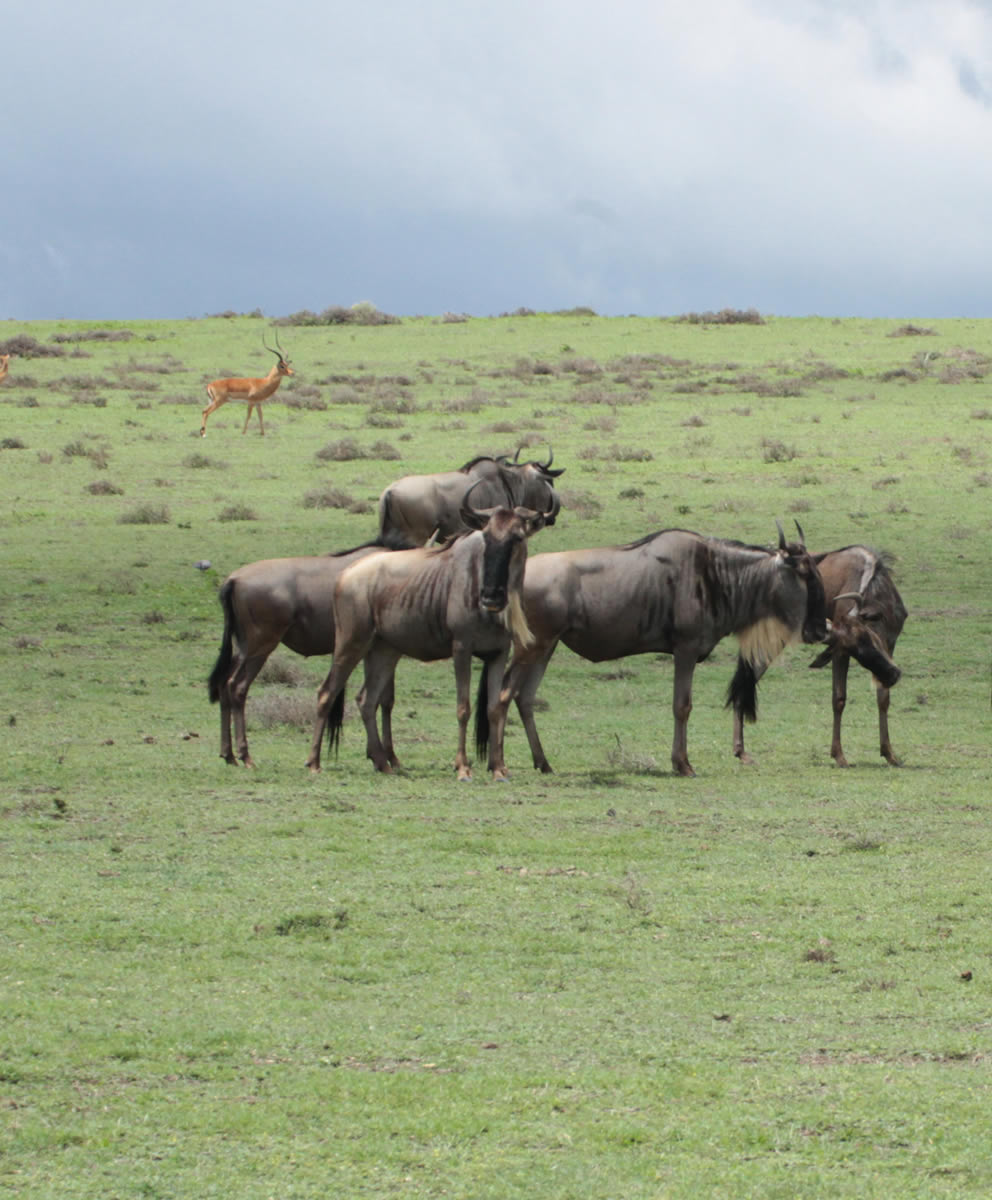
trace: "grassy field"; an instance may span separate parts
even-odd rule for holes
[[[281,329],[296,374],[265,407],[266,437],[231,403],[198,436],[206,380],[269,370],[260,317],[126,323],[0,323],[0,352],[15,351],[0,391],[0,492],[2,496],[0,870],[0,1190],[27,1197],[420,1197],[511,1198],[971,1197],[992,1193],[987,1131],[992,1089],[991,665],[992,321],[769,319],[759,325],[570,314]],[[455,697],[450,663],[400,665],[394,728],[404,775],[374,775],[355,714],[321,777],[303,770],[316,689],[329,664],[277,652],[247,702],[254,773],[224,765],[205,685],[222,633],[216,589],[230,569],[259,558],[342,549],[374,535],[377,494],[399,474],[444,469],[520,445],[564,468],[560,521],[534,539],[531,552],[624,542],[669,525],[767,544],[796,517],[817,551],[862,542],[890,552],[910,616],[894,657],[904,672],[889,717],[900,770],[879,759],[873,687],[853,665],[843,739],[851,770],[830,763],[830,672],[809,672],[812,650],[794,647],[764,678],[748,768],[734,760],[723,696],[736,656],[730,641],[697,669],[688,745],[697,779],[671,776],[671,660],[650,655],[592,667],[560,649],[541,689],[540,731],[556,774],[535,775],[519,724],[507,731],[508,784],[454,782]]]

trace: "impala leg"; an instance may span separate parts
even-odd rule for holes
[[[456,683],[458,732],[458,749],[455,762],[456,775],[459,781],[468,781],[472,779],[471,766],[466,751],[467,730],[471,712],[471,651],[460,644],[455,645],[453,659]]]
[[[880,753],[890,765],[897,767],[902,763],[894,753],[889,737],[888,722],[888,713],[890,701],[890,689],[884,687],[876,681],[876,696],[879,719]]]
[[[843,752],[841,742],[841,724],[846,702],[847,679],[850,660],[848,655],[837,653],[834,657],[832,665],[832,692],[833,730],[830,754],[838,767],[849,767]]]
[[[246,434],[250,418],[255,407],[256,406],[249,401],[247,407],[247,412],[245,421],[242,432],[243,436]]]
[[[687,777],[694,777],[695,773],[687,757],[687,727],[692,708],[692,683],[696,659],[695,651],[686,652],[677,650],[674,655],[674,678],[673,701],[674,730],[671,757],[673,768],[676,774]]]
[[[264,428],[262,406],[259,402],[256,406],[258,415],[261,435],[264,437]]]

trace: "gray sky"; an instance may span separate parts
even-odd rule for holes
[[[367,300],[400,315],[591,307],[604,314],[672,315],[694,310],[752,306],[777,315],[992,316],[992,3],[988,0],[506,0],[482,5],[468,0],[237,0],[169,0],[36,0],[7,8],[1,24],[0,318],[182,318],[230,309],[275,315]]]

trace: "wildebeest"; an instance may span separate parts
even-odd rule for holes
[[[238,755],[245,766],[253,766],[246,738],[245,709],[248,690],[271,653],[281,644],[303,656],[329,655],[334,651],[335,633],[332,607],[335,584],[346,568],[371,553],[395,548],[410,548],[404,540],[389,544],[379,539],[332,555],[268,559],[245,565],[232,572],[220,589],[219,597],[225,617],[221,649],[208,681],[209,699],[221,705],[221,757],[231,764],[237,763],[230,729],[233,720]],[[382,698],[383,742],[388,759],[397,766],[391,734],[392,689],[387,689]]]
[[[326,728],[330,745],[336,745],[342,722],[345,684],[358,662],[365,658],[365,688],[359,704],[367,735],[367,754],[378,771],[389,771],[392,765],[376,731],[374,715],[384,689],[389,687],[398,661],[404,655],[424,661],[453,658],[456,681],[459,740],[455,766],[459,780],[472,778],[465,746],[470,709],[471,657],[481,657],[485,664],[479,690],[479,703],[495,708],[512,637],[525,646],[529,641],[520,600],[529,537],[545,525],[552,511],[539,512],[518,506],[476,510],[465,496],[460,515],[468,530],[440,546],[371,556],[351,566],[342,575],[335,589],[334,612],[337,640],[331,670],[319,692],[317,718],[307,767],[319,771],[321,743]]]
[[[473,504],[480,508],[510,504],[549,514],[546,524],[552,525],[560,508],[560,499],[554,487],[555,480],[564,472],[564,468],[552,470],[553,451],[545,463],[534,461],[521,463],[502,457],[478,456],[457,470],[428,475],[408,475],[389,485],[378,499],[379,536],[396,532],[409,539],[412,544],[423,545],[431,538],[441,541],[466,528],[460,516],[460,508],[467,489],[475,484]]]
[[[826,648],[809,666],[819,668],[832,663],[833,734],[830,753],[838,767],[848,766],[841,744],[841,723],[846,701],[848,668],[852,657],[874,676],[879,720],[880,754],[893,766],[900,765],[891,745],[888,728],[889,692],[902,675],[892,658],[896,642],[903,628],[907,612],[889,570],[889,558],[862,545],[855,545],[814,555],[823,584],[831,629]],[[756,709],[727,699],[734,709],[734,754],[744,762],[752,761],[744,749],[743,720],[754,720]]]
[[[480,749],[489,742],[490,769],[504,771],[503,740],[508,703],[516,699],[536,769],[551,771],[533,720],[534,696],[558,641],[589,661],[598,662],[646,652],[672,654],[674,661],[673,711],[675,722],[671,759],[676,774],[694,776],[687,754],[687,724],[692,706],[691,689],[695,664],[706,658],[723,637],[736,633],[746,662],[768,664],[793,640],[822,641],[827,631],[823,589],[815,563],[800,543],[786,543],[780,527],[779,548],[775,551],[680,530],[665,530],[624,546],[540,554],[528,560],[524,584],[524,612],[534,639],[530,646],[514,646],[513,659],[503,687],[496,719],[488,730],[477,721],[477,739]]]
[[[220,407],[231,400],[244,400],[247,404],[247,413],[242,433],[246,433],[252,411],[257,409],[261,435],[264,436],[264,425],[262,415],[262,403],[273,395],[278,388],[283,377],[294,375],[289,359],[283,356],[281,349],[274,349],[266,344],[263,334],[263,346],[277,357],[277,362],[264,378],[218,378],[207,385],[208,405],[202,410],[200,437],[206,437],[206,423],[209,416]],[[279,347],[278,331],[276,332],[276,342]]]

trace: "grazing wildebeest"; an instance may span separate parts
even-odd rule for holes
[[[888,728],[890,691],[902,674],[891,658],[908,613],[890,575],[888,558],[860,544],[837,550],[813,555],[823,583],[831,629],[826,648],[809,666],[819,668],[832,663],[833,734],[830,753],[838,767],[848,766],[841,744],[841,721],[846,702],[848,668],[852,657],[874,676],[879,719],[880,753],[893,767],[900,765],[891,745]],[[752,761],[744,749],[743,720],[753,720],[756,712],[754,705],[749,708],[729,698],[734,710],[734,754],[745,763]]]
[[[238,755],[245,766],[253,766],[246,738],[245,709],[248,690],[271,653],[281,644],[303,656],[329,655],[334,651],[335,635],[332,606],[335,584],[346,568],[361,558],[378,551],[410,547],[408,542],[386,543],[379,539],[335,554],[263,560],[240,567],[229,576],[218,593],[225,617],[222,646],[208,683],[210,700],[221,704],[221,757],[231,764],[237,764],[230,729],[233,720]],[[383,742],[388,759],[397,766],[391,732],[392,689],[387,689],[382,698]]]
[[[257,409],[261,435],[264,436],[264,425],[262,415],[262,403],[274,394],[284,377],[294,375],[289,359],[283,356],[281,349],[274,349],[266,344],[263,334],[263,346],[277,357],[277,362],[264,378],[219,378],[208,384],[206,390],[209,402],[201,414],[201,437],[206,437],[206,423],[209,416],[220,407],[231,400],[244,400],[247,404],[247,413],[242,433],[246,433],[252,411]],[[276,342],[279,347],[278,331],[276,332]]]
[[[625,546],[539,554],[528,560],[524,584],[524,612],[534,639],[530,647],[513,646],[513,660],[505,680],[495,721],[487,731],[477,720],[478,747],[490,744],[490,770],[504,770],[503,741],[508,703],[516,699],[536,768],[551,772],[533,718],[534,697],[558,641],[589,661],[598,662],[646,652],[672,654],[674,661],[673,709],[675,722],[671,759],[676,774],[694,776],[687,754],[687,723],[692,708],[691,689],[695,664],[706,658],[725,635],[736,634],[746,662],[769,664],[787,644],[795,640],[822,641],[827,631],[823,591],[816,565],[801,543],[786,543],[780,527],[779,548],[775,551],[680,530],[663,530]]]
[[[509,461],[505,456],[496,458],[482,456],[472,459],[457,470],[430,475],[412,475],[403,477],[387,487],[379,498],[378,509],[380,537],[391,531],[398,532],[417,545],[425,545],[432,537],[440,541],[466,529],[460,515],[460,506],[469,486],[477,484],[473,503],[479,507],[506,505],[525,507],[541,513],[551,511],[546,524],[552,525],[560,508],[560,501],[553,483],[565,469],[552,470],[553,451],[546,463]]]
[[[520,600],[529,537],[544,526],[551,514],[521,507],[474,509],[467,494],[461,507],[461,519],[469,529],[441,546],[370,556],[344,571],[335,589],[334,612],[337,640],[331,670],[319,692],[317,718],[307,767],[319,771],[322,736],[326,727],[330,746],[338,744],[347,679],[358,662],[365,658],[365,689],[359,705],[367,735],[367,755],[377,770],[388,772],[392,766],[377,733],[374,716],[383,689],[389,686],[399,659],[404,655],[424,661],[453,658],[456,681],[459,740],[455,766],[459,780],[472,778],[465,745],[470,709],[471,657],[481,657],[485,664],[479,689],[479,704],[495,707],[512,638],[525,646],[529,641]]]

